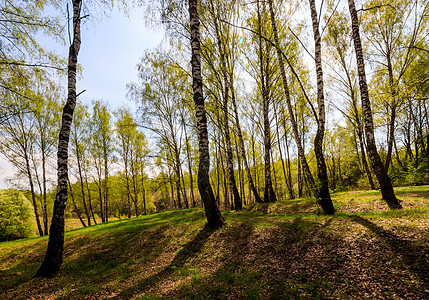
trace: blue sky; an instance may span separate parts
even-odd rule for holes
[[[78,60],[83,69],[82,76],[78,81],[77,86],[78,91],[87,90],[79,97],[86,103],[96,99],[101,99],[109,102],[112,109],[120,107],[126,102],[127,84],[137,80],[137,71],[136,66],[146,49],[154,48],[159,45],[163,37],[162,31],[148,28],[145,24],[144,15],[144,9],[136,7],[131,10],[128,17],[115,8],[110,15],[104,17],[98,21],[93,21],[89,20],[82,28],[82,44]]]
[[[136,7],[129,10],[128,16],[115,8],[105,16],[89,17],[82,27],[82,42],[78,60],[83,69],[82,73],[77,82],[77,91],[87,90],[79,98],[85,103],[89,103],[93,100],[101,99],[108,102],[112,110],[127,104],[132,107],[132,105],[126,98],[127,91],[126,84],[137,80],[137,71],[136,66],[145,50],[157,47],[161,43],[164,31],[146,27],[144,18],[145,12],[143,8]],[[6,180],[14,175],[15,169],[0,156],[0,189],[9,187]],[[66,46],[43,37],[43,43],[49,48],[58,52],[66,58],[68,54],[68,39]],[[68,87],[65,81],[64,87]]]

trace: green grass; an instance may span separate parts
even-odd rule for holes
[[[226,226],[215,232],[204,231],[205,218],[203,209],[175,210],[66,231],[64,263],[58,275],[51,279],[32,278],[43,259],[47,244],[47,237],[0,243],[0,299],[56,298],[73,299],[102,299],[107,298],[130,299],[308,299],[343,298],[428,299],[429,293],[429,186],[397,188],[396,192],[405,208],[401,210],[389,210],[377,191],[342,192],[331,195],[338,214],[334,216],[321,215],[313,199],[282,200],[271,204],[254,204],[246,206],[241,212],[225,212]]]

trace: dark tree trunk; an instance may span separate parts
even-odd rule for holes
[[[393,146],[395,135],[394,136],[396,118],[397,102],[396,98],[397,96],[397,90],[395,85],[395,81],[393,75],[393,70],[391,58],[392,53],[389,48],[386,54],[389,83],[391,96],[392,98],[392,102],[390,105],[390,113],[388,125],[387,153],[385,162],[384,166],[387,174],[391,161]]]
[[[42,216],[44,212],[43,198],[42,195],[43,195],[41,182],[38,175],[36,163],[34,159],[34,157],[32,160],[35,174],[34,175],[35,178],[38,186],[39,188],[39,198],[40,204],[42,211]],[[45,227],[44,235],[48,235],[48,234]],[[44,221],[42,218],[43,228],[44,226]]]
[[[181,193],[181,179],[180,168],[177,164],[176,166],[174,166],[176,178],[176,191],[177,199],[179,207],[180,208],[182,208]],[[185,205],[186,208],[186,203],[184,203]]]
[[[262,28],[260,11],[259,6],[259,0],[257,1],[258,11],[258,24],[259,46],[258,55],[261,80],[261,90],[263,105],[263,121],[264,143],[264,202],[268,203],[270,202],[274,202],[277,200],[273,188],[272,184],[271,171],[271,161],[270,157],[271,147],[271,132],[269,114],[269,108],[270,100],[268,88],[268,75],[264,67],[266,61],[264,61],[264,54],[262,38]]]
[[[132,206],[131,201],[132,195],[131,197],[131,192],[129,180],[128,169],[128,160],[126,157],[125,162],[125,175],[126,179],[127,195],[128,217],[129,218],[131,218],[132,211],[131,206]]]
[[[238,134],[240,150],[248,180],[249,186],[255,198],[255,202],[262,203],[262,200],[254,184],[253,177],[252,179],[250,168],[247,159],[244,143],[244,141],[239,121],[238,111],[234,91],[232,93],[232,101],[234,113],[235,121],[237,129],[237,134]]]
[[[173,202],[174,208],[178,208],[177,207],[181,209],[181,204],[179,201],[179,205],[176,201],[174,195],[174,189],[173,182],[171,174],[170,166],[169,165],[167,160],[168,172],[169,172],[168,177],[169,182],[171,191],[171,198]]]
[[[301,162],[298,158],[298,197],[301,198],[302,198],[303,194],[303,178],[302,173]]]
[[[237,185],[234,174],[233,152],[230,132],[229,121],[229,110],[228,108],[229,96],[231,84],[229,79],[230,75],[227,68],[226,60],[224,51],[222,45],[219,26],[216,17],[214,21],[215,25],[215,34],[216,34],[218,50],[220,54],[220,59],[223,81],[223,103],[222,107],[223,117],[223,127],[225,139],[226,149],[226,153],[227,173],[230,192],[232,196],[233,206],[235,210],[242,210],[242,201],[238,191]]]
[[[263,105],[264,127],[264,169],[265,179],[264,198],[264,202],[268,203],[270,202],[274,202],[277,200],[273,188],[272,184],[271,167],[271,161],[270,157],[271,151],[271,134],[269,118],[269,100],[266,96],[263,101]]]
[[[216,176],[217,182],[216,189],[217,193],[215,198],[218,205],[219,207],[220,205],[220,158],[219,160],[220,152],[220,144],[219,139],[220,141],[220,135],[217,135],[217,142],[215,142],[215,147],[216,165]]]
[[[40,236],[44,235],[43,229],[40,222],[39,215],[37,207],[36,197],[35,192],[33,178],[31,173],[30,162],[30,157],[29,159],[26,149],[25,157],[27,174],[28,180],[29,178],[30,187],[30,191],[32,199],[33,207],[35,215],[38,231]]]
[[[88,198],[89,206],[92,218],[93,218],[94,224],[98,225],[97,224],[97,220],[96,222],[95,216],[92,205],[92,201],[91,194],[88,181],[87,179],[87,175],[85,173],[85,179],[86,187],[88,194]]]
[[[76,150],[76,154],[78,170],[79,180],[81,189],[83,206],[84,206],[84,210],[87,218],[88,226],[91,226],[91,220],[89,212],[86,203],[83,178],[82,170],[81,155],[82,155],[79,150],[79,147],[77,133],[76,127],[75,126],[74,135],[74,139]]]
[[[175,167],[176,179],[176,191],[177,199],[179,207],[180,208],[182,208],[181,199],[181,184],[180,177],[181,179],[180,173],[181,172],[177,170],[178,168],[179,167]],[[184,203],[185,205],[186,208],[186,203]]]
[[[365,66],[360,36],[358,18],[355,6],[354,0],[348,0],[348,4],[351,17],[352,27],[352,34],[355,48],[358,71],[362,106],[364,121],[364,125],[367,144],[368,155],[370,159],[374,172],[380,185],[382,196],[390,208],[402,208],[394,193],[393,187],[377,151],[374,134],[373,120],[366,79]]]
[[[193,208],[194,207],[196,207],[193,185],[193,179],[192,164],[190,150],[190,142],[187,133],[186,126],[183,114],[182,117],[182,121],[184,129],[185,136],[186,150],[188,164],[188,168],[190,179],[190,194]]]
[[[136,167],[137,161],[136,156],[133,150],[131,150],[131,158],[132,158],[130,162],[131,174],[132,180],[131,185],[132,183],[132,192],[134,193],[130,193],[131,201],[132,201],[134,205],[135,215],[137,217],[139,216],[138,201],[138,192],[139,194],[138,188],[138,184],[137,180],[138,174],[137,165]]]
[[[230,209],[229,194],[228,183],[226,169],[224,163],[224,155],[222,155],[222,151],[221,150],[222,148],[225,149],[225,145],[223,145],[221,146],[223,147],[219,146],[219,150],[221,161],[222,176],[223,182],[223,187],[224,207],[226,209]],[[221,136],[220,138],[223,144],[224,142],[224,140]],[[220,146],[220,141],[219,144]],[[220,202],[219,205],[220,207]]]
[[[315,45],[315,60],[316,66],[317,88],[318,118],[318,125],[315,138],[314,139],[314,148],[317,164],[317,169],[318,185],[317,183],[318,202],[324,213],[330,215],[334,214],[335,210],[330,196],[329,187],[329,182],[325,160],[323,152],[323,141],[325,129],[325,113],[324,90],[323,74],[321,52],[321,39],[319,31],[319,25],[316,7],[315,0],[309,0],[312,20]]]
[[[98,182],[96,182],[98,189],[98,194],[100,210],[100,216],[103,224],[105,222],[103,205],[103,201],[102,186],[101,179],[99,176]]]
[[[198,184],[199,191],[204,205],[207,222],[207,228],[214,230],[223,226],[224,220],[216,203],[209,176],[210,164],[209,141],[208,136],[206,112],[204,107],[203,88],[201,70],[201,53],[200,46],[199,19],[197,7],[198,5],[198,0],[189,0],[189,8],[191,37],[192,59],[191,59],[193,83],[193,96],[196,114],[198,132],[199,148],[199,157]]]
[[[252,160],[253,164],[254,182],[257,193],[259,190],[259,179],[256,161],[255,141],[255,139],[254,135],[251,135],[250,140],[251,138],[252,152]],[[255,198],[255,201],[259,203],[261,203],[263,202],[261,198],[259,197],[260,202],[258,202],[258,198]],[[255,132],[253,131],[252,131],[253,133]]]
[[[370,186],[372,190],[375,190],[375,187],[372,176],[371,171],[368,164],[366,156],[366,152],[364,146],[363,136],[362,129],[360,128],[358,128],[358,137],[360,146],[361,154],[362,157],[361,158],[363,166],[369,182]],[[360,124],[357,126],[361,126]]]
[[[279,123],[276,108],[274,112],[275,112],[276,128],[277,140],[282,167],[284,177],[286,185],[288,191],[289,199],[294,199],[294,195],[292,187],[289,180],[288,175],[286,171],[285,161],[284,161],[282,152],[280,138]],[[285,138],[287,144],[287,139],[286,132],[285,130]]]
[[[228,82],[225,82],[226,88],[225,86],[225,91],[223,105],[223,120],[226,149],[227,174],[229,184],[229,188],[232,198],[233,206],[235,210],[242,210],[242,201],[238,191],[234,173],[233,154],[229,124],[229,116],[228,103],[229,91]]]
[[[245,191],[244,188],[244,180],[242,164],[240,153],[238,146],[239,142],[238,144],[237,136],[235,136],[235,149],[237,158],[238,170],[238,177],[240,188],[240,196],[242,200],[243,205],[246,205]]]
[[[292,179],[291,164],[289,148],[288,135],[287,136],[288,131],[286,127],[286,118],[283,110],[283,115],[282,113],[283,119],[283,126],[285,134],[284,138],[285,144],[285,149],[287,157],[287,174],[288,188],[292,189],[291,190],[290,192],[291,198],[291,199],[295,199],[296,196],[293,188]]]
[[[185,206],[188,210],[189,206],[189,202],[187,197],[185,181],[184,178],[183,170],[180,166],[180,171],[182,182],[182,189],[181,187],[182,192],[185,205]]]
[[[142,197],[144,209],[144,215],[147,215],[146,195],[146,191],[144,185],[144,169],[143,160],[141,163],[141,175],[142,193]]]
[[[275,162],[272,151],[269,153],[271,153],[270,155],[272,163],[272,171],[273,175],[274,187],[275,194],[278,194],[279,192],[277,178],[275,163]]]
[[[138,196],[137,181],[136,183],[137,177],[137,173],[133,166],[132,168],[132,180],[133,188],[134,198],[132,198],[132,200],[134,204],[135,212],[135,216],[137,217],[139,216],[138,203]]]
[[[109,177],[108,166],[108,161],[107,146],[104,143],[103,148],[104,164],[104,211],[104,217],[106,222],[108,222],[109,208],[109,196],[108,181]],[[105,139],[102,142],[105,143]]]
[[[42,211],[42,215],[44,231],[44,235],[48,235],[49,230],[48,229],[47,201],[46,195],[47,191],[47,187],[46,182],[47,184],[46,171],[46,160],[47,156],[46,149],[46,128],[44,128],[43,121],[37,116],[37,121],[38,133],[40,136],[40,146],[42,162],[42,181],[41,183],[37,174],[37,165],[36,160],[32,159],[34,165],[36,178],[39,186],[40,194],[40,202]]]
[[[42,179],[43,189],[42,194],[43,200],[42,204],[44,228],[44,232],[47,236],[49,233],[48,228],[48,224],[47,203],[47,188],[46,181],[47,183],[46,174],[46,153],[44,140],[42,137],[42,143],[41,141],[42,147]]]
[[[335,158],[333,155],[331,162],[332,160],[332,166],[330,169],[328,165],[328,168],[331,174],[331,186],[334,191],[336,188],[337,177],[336,174],[336,165]]]
[[[76,204],[75,201],[74,195],[70,181],[68,179],[68,183],[70,195],[74,209],[83,227],[85,227],[87,226],[81,216],[79,212]]]
[[[352,81],[350,72],[348,68],[345,60],[343,56],[340,57],[340,62],[346,75],[348,84],[350,89],[350,94],[351,102],[353,110],[353,115],[355,123],[355,128],[357,132],[361,154],[362,155],[361,159],[364,171],[367,176],[371,189],[374,190],[375,188],[370,168],[369,168],[366,157],[365,144],[364,146],[363,128],[361,119],[361,115],[358,110],[357,99],[356,95]]]
[[[399,165],[404,172],[405,172],[409,171],[407,169],[402,162],[400,158],[399,152],[397,147],[396,140],[393,141],[395,153],[396,157],[396,159]]]
[[[73,0],[73,41],[69,49],[68,72],[68,96],[67,101],[63,109],[62,122],[61,129],[59,135],[59,140],[57,156],[58,174],[58,184],[56,198],[54,203],[53,214],[50,231],[48,246],[45,258],[35,276],[38,277],[50,277],[55,275],[59,270],[62,264],[63,258],[64,236],[64,212],[67,200],[67,192],[68,188],[67,184],[68,174],[68,146],[71,126],[73,118],[74,109],[76,104],[76,78],[77,58],[79,51],[81,42],[80,31],[80,8],[81,0]]]

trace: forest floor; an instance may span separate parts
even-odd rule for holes
[[[429,186],[397,188],[396,193],[404,206],[403,210],[389,211],[377,191],[351,192],[332,194],[337,212],[336,216],[321,216],[312,199],[283,200],[272,204],[256,204],[248,206],[241,212],[225,212],[226,225],[218,231],[210,232],[203,230],[205,220],[203,209],[168,211],[127,220],[117,221],[66,232],[64,264],[57,277],[50,279],[32,278],[42,261],[47,245],[47,237],[0,243],[0,299],[56,298],[75,299],[102,299],[106,298],[127,299],[354,299],[370,298],[377,299],[429,299]]]

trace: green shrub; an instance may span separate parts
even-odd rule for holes
[[[5,241],[28,237],[34,233],[36,227],[34,213],[32,205],[22,192],[12,189],[0,190],[0,241]]]
[[[408,173],[406,173],[406,181],[408,185],[425,185],[429,183],[429,160],[428,158],[424,158],[419,164],[416,168],[412,163],[408,163]]]
[[[151,214],[156,212],[156,207],[153,202],[151,202],[147,201],[146,206],[147,204],[147,211],[150,215]]]

